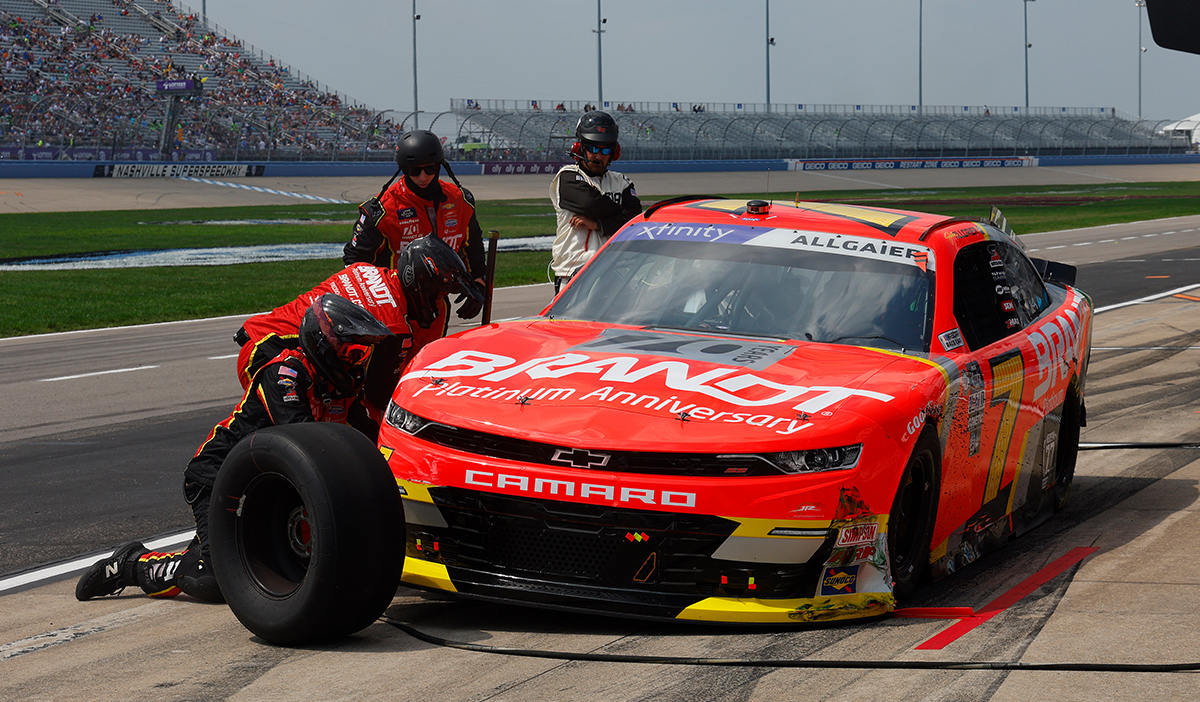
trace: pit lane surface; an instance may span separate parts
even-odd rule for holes
[[[433,648],[381,623],[346,641],[300,650],[267,647],[243,630],[226,608],[183,601],[153,601],[134,595],[77,604],[69,578],[0,596],[0,695],[6,698],[330,699],[335,698],[426,699],[1196,699],[1191,675],[902,671],[737,669],[554,661]],[[1196,450],[1082,452],[1072,501],[1066,511],[992,556],[923,591],[918,605],[981,608],[1074,547],[1098,547],[1095,554],[942,650],[913,650],[950,624],[940,620],[901,619],[800,631],[670,626],[463,602],[401,588],[389,614],[440,636],[494,645],[575,651],[715,657],[1052,662],[1144,662],[1197,660],[1197,616],[1189,605],[1200,592],[1196,510],[1200,461]],[[0,573],[189,526],[178,483],[183,464],[214,422],[225,416],[239,392],[231,373],[232,334],[241,318],[0,341],[7,421],[0,437]],[[1200,303],[1179,296],[1099,314],[1088,388],[1089,423],[1083,441],[1200,440]],[[1200,256],[1200,235],[1162,236],[1200,223],[1168,221],[1145,230],[1105,228],[1029,240],[1031,248],[1063,245],[1093,255],[1080,237],[1157,243],[1137,251],[1118,247],[1081,269],[1080,282],[1099,307],[1200,282],[1195,264],[1163,273],[1170,259]],[[496,318],[534,313],[550,298],[546,286],[507,291],[497,303]],[[54,378],[98,370],[124,371],[64,380]],[[1133,295],[1131,282],[1149,291]]]

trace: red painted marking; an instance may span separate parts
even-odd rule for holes
[[[903,608],[892,611],[893,616],[907,618],[925,618],[958,619],[973,617],[975,613],[972,607],[927,607],[921,608],[916,607],[912,608]]]
[[[915,647],[915,650],[940,650],[1033,592],[1098,549],[1094,547],[1077,547],[1048,565],[980,609],[973,616],[963,619]]]

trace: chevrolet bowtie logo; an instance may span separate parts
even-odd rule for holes
[[[576,468],[597,468],[606,466],[611,458],[611,454],[597,453],[584,449],[557,449],[550,460],[554,462],[569,465]]]

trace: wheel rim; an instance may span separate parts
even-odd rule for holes
[[[237,537],[245,566],[256,586],[267,595],[278,598],[288,597],[300,587],[308,570],[314,541],[312,522],[299,493],[291,481],[279,474],[269,473],[258,476],[248,484],[240,500]]]

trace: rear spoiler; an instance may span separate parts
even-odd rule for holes
[[[1045,282],[1065,286],[1074,286],[1076,281],[1077,268],[1072,265],[1049,261],[1045,259],[1031,258],[1030,260]]]

